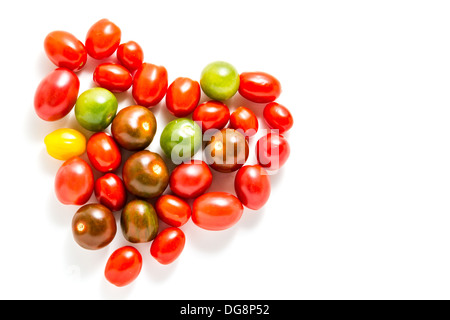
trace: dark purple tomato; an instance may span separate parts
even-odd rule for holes
[[[158,218],[155,210],[151,204],[143,200],[131,200],[124,208],[121,215],[121,220],[120,220],[122,232],[126,240],[133,243],[142,243],[151,241],[156,237],[158,230]]]

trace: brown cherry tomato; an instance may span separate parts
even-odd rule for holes
[[[142,257],[138,250],[135,248],[130,246],[126,246],[118,249],[112,253],[107,262],[104,273],[106,279],[111,283],[118,287],[122,287],[127,285],[133,282],[137,278],[141,271],[143,262]]]
[[[168,87],[168,77],[167,70],[162,66],[158,66],[148,63],[143,63],[136,72],[134,76],[132,92],[133,97],[137,104],[147,107],[151,107],[157,105],[165,95]]]
[[[124,208],[121,214],[121,219],[120,221],[122,232],[126,240],[133,243],[143,243],[151,241],[156,237],[158,230],[158,218],[153,206],[145,200],[131,200]]]
[[[219,101],[207,101],[197,106],[193,113],[192,118],[201,128],[203,133],[211,129],[221,129],[225,127],[228,122],[230,118],[230,113],[228,107],[223,103]]]
[[[169,227],[160,232],[153,241],[150,250],[151,255],[160,263],[166,265],[171,263],[177,259],[183,251],[185,244],[185,235],[181,229],[174,227]]]
[[[104,63],[97,66],[94,72],[93,77],[94,82],[100,86],[112,92],[122,92],[127,91],[131,87],[132,83],[132,76],[130,72],[124,67],[118,64],[112,63]]]
[[[213,177],[211,171],[206,163],[200,160],[192,160],[189,162],[183,163],[179,165],[172,171],[169,182],[171,190],[177,195],[184,198],[196,198],[202,194],[211,186]]]
[[[171,113],[177,117],[184,117],[192,113],[197,106],[200,99],[200,86],[198,82],[187,78],[180,77],[175,79],[169,87],[166,94],[166,104],[167,108]]]
[[[237,196],[243,205],[253,210],[257,210],[264,206],[270,196],[271,188],[270,180],[267,172],[261,165],[246,165],[239,169],[235,177],[235,190]]]
[[[272,129],[276,129],[279,133],[283,133],[289,130],[293,125],[293,118],[291,114],[287,108],[280,104],[275,102],[273,102],[266,105],[263,112],[263,116],[268,126]]]
[[[53,31],[47,35],[44,41],[44,49],[49,59],[57,66],[66,68],[76,72],[81,70],[86,65],[87,57],[87,52],[83,43],[70,33],[65,31]]]
[[[262,72],[245,72],[240,74],[240,78],[239,93],[245,98],[253,102],[260,103],[268,103],[273,101],[277,99],[281,93],[281,87],[280,83],[276,78],[269,74]]]
[[[95,181],[94,190],[95,195],[99,203],[107,207],[112,211],[116,211],[120,210],[124,207],[127,197],[126,190],[122,180],[115,174],[111,173],[107,173]]]
[[[117,52],[117,57],[120,63],[126,68],[131,71],[138,69],[143,63],[144,55],[143,51],[141,47],[137,42],[133,41],[129,41],[118,46]]]
[[[111,136],[104,132],[98,132],[91,136],[88,140],[86,149],[88,157],[91,163],[94,168],[101,172],[108,172],[116,170],[120,166],[122,157],[121,158],[121,153],[119,148]]]
[[[161,195],[158,199],[155,205],[155,208],[159,218],[164,222],[174,227],[179,227],[185,224],[189,219],[191,215],[191,208],[187,202],[175,196],[171,195]]]
[[[255,114],[249,109],[245,107],[241,106],[236,109],[230,116],[230,127],[237,130],[240,130],[244,135],[249,137],[255,135],[258,130],[258,120]]]
[[[90,28],[87,33],[85,44],[87,52],[92,58],[100,60],[106,58],[110,56],[115,52],[118,47],[120,43],[121,35],[121,31],[119,27],[107,19],[101,19],[93,25]]]

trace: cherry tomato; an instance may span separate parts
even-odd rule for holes
[[[211,185],[213,177],[211,171],[206,163],[200,160],[192,160],[189,162],[180,164],[171,173],[169,182],[171,190],[177,195],[184,198],[196,198],[205,192]]]
[[[245,72],[240,74],[240,80],[239,93],[245,98],[253,102],[260,103],[268,103],[273,101],[277,99],[281,93],[281,87],[280,83],[276,78],[269,74],[262,72]]]
[[[142,200],[131,200],[124,208],[121,214],[121,219],[120,221],[122,232],[126,240],[133,243],[141,243],[148,242],[154,239],[157,235],[159,226],[158,219],[155,209],[149,202]]]
[[[107,172],[116,170],[120,166],[121,162],[121,153],[119,148],[111,136],[104,132],[98,132],[93,135],[88,139],[87,146],[87,154],[89,159],[91,163],[94,168],[101,172]]]
[[[115,218],[111,211],[106,207],[100,204],[88,204],[81,207],[75,214],[72,220],[72,231],[74,239],[81,247],[90,250],[95,250],[100,249],[108,245],[114,239],[117,230],[117,226]]]
[[[132,94],[137,104],[147,107],[151,107],[154,106],[160,102],[166,93],[168,85],[168,77],[167,70],[162,66],[158,66],[148,63],[143,63],[134,76],[133,83]]]
[[[53,31],[47,35],[44,41],[44,49],[49,59],[57,66],[66,68],[76,72],[81,70],[85,66],[87,59],[87,52],[84,44],[73,35],[71,33],[63,31]]]
[[[62,204],[82,205],[86,203],[92,195],[94,183],[94,178],[92,170],[88,164],[85,161],[78,157],[74,157],[64,162],[58,171],[55,178],[55,192],[58,199]]]
[[[185,224],[189,219],[191,215],[191,208],[187,202],[175,196],[171,195],[161,195],[158,199],[155,205],[155,208],[159,218],[164,222],[174,227],[179,227]]]
[[[160,263],[166,265],[171,263],[177,259],[183,250],[185,245],[185,235],[181,229],[174,227],[169,227],[160,232],[153,241],[150,248],[150,252],[153,257]]]
[[[129,41],[118,46],[117,52],[117,57],[120,63],[126,68],[130,71],[133,71],[137,69],[142,65],[144,57],[143,51],[140,45],[134,41]]]
[[[115,52],[118,47],[120,43],[121,36],[121,32],[120,28],[110,21],[106,19],[102,19],[95,23],[88,31],[86,38],[85,44],[87,52],[92,58],[100,60],[106,58],[110,56]]]
[[[100,86],[113,92],[122,92],[127,91],[131,87],[132,83],[132,76],[130,72],[124,67],[118,64],[112,63],[104,63],[97,66],[94,72],[93,77],[94,82]]]
[[[207,101],[197,106],[193,113],[192,118],[202,129],[203,134],[208,130],[213,129],[221,129],[225,127],[228,122],[230,118],[230,113],[228,107],[224,103],[217,101]]]
[[[61,119],[71,111],[77,100],[79,90],[80,82],[76,74],[68,69],[62,68],[58,68],[47,75],[39,84],[35,93],[34,100],[34,107],[37,114],[41,119],[48,121],[53,121]]]
[[[94,191],[96,198],[100,204],[104,205],[112,211],[116,211],[120,210],[124,207],[127,197],[126,190],[124,185],[121,179],[115,174],[111,173],[108,173],[103,176],[99,178],[95,181]]]
[[[127,285],[133,282],[137,278],[141,271],[143,262],[142,257],[138,250],[133,247],[129,246],[125,246],[118,249],[112,253],[108,260],[106,264],[104,273],[105,277],[109,282],[118,287],[122,287]]]
[[[235,177],[235,190],[237,196],[243,205],[250,209],[257,210],[264,206],[270,196],[271,188],[270,180],[266,170],[261,165],[247,165],[240,168]]]
[[[287,160],[289,156],[290,152],[290,147],[288,141],[281,135],[274,133],[269,133],[266,135],[259,139],[256,145],[256,153],[257,159],[260,165],[269,170],[276,170],[282,167]]]
[[[273,102],[266,105],[264,109],[263,114],[264,119],[270,128],[277,129],[279,133],[283,133],[289,130],[293,125],[293,118],[291,114],[287,108],[280,104],[275,102]]]
[[[203,70],[201,74],[200,84],[203,91],[208,97],[214,100],[221,100],[219,101],[230,99],[238,91],[239,85],[239,73],[233,65],[223,61],[216,61],[207,65]]]
[[[207,230],[224,230],[229,228],[236,224],[241,218],[243,211],[243,206],[237,197],[225,192],[210,192],[202,195],[195,200],[193,204],[192,217],[192,221],[198,226]]]
[[[78,131],[73,129],[67,128],[62,128],[54,131],[46,136],[44,140],[48,154],[54,158],[60,160],[67,160],[75,156],[80,156],[85,152],[86,146],[86,139],[84,135]]]
[[[244,135],[249,137],[255,135],[258,130],[258,120],[255,114],[249,109],[241,106],[236,109],[230,116],[230,127],[237,130],[241,130]]]
[[[167,91],[166,96],[166,104],[167,108],[171,113],[177,117],[184,117],[192,113],[197,106],[200,99],[200,86],[198,82],[187,78],[179,77],[170,85]]]

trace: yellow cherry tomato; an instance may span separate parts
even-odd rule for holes
[[[44,142],[46,146],[48,154],[54,158],[60,160],[67,160],[74,156],[78,156],[84,153],[86,148],[86,139],[84,135],[78,131],[73,129],[67,128],[61,128],[63,129],[58,129],[49,134],[45,137]]]

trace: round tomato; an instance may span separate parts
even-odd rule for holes
[[[262,72],[245,72],[240,75],[240,80],[239,93],[245,98],[253,102],[260,103],[268,103],[273,101],[277,99],[281,93],[281,87],[280,83],[276,78],[269,74]]]
[[[160,263],[166,265],[171,263],[177,259],[183,250],[185,245],[185,235],[181,229],[174,227],[169,227],[160,232],[156,237],[152,243],[150,248],[150,252],[153,257]]]
[[[192,217],[192,221],[198,226],[204,229],[216,231],[219,230],[224,230],[229,228],[236,224],[241,218],[243,211],[243,206],[237,197],[225,192],[210,192],[202,195],[195,200],[193,204]]]
[[[124,67],[118,64],[112,63],[104,63],[97,66],[94,72],[93,77],[94,82],[100,86],[113,92],[122,92],[127,91],[131,87],[132,83],[132,76],[130,72]]]
[[[280,104],[275,102],[273,102],[266,105],[264,109],[263,114],[264,119],[270,128],[278,130],[279,133],[283,133],[289,130],[293,125],[293,118],[291,114],[287,108]]]
[[[116,170],[120,166],[121,162],[121,153],[119,148],[111,136],[104,132],[98,132],[93,135],[88,139],[87,146],[87,154],[89,159],[91,163],[94,168],[101,172],[107,172]]]
[[[113,121],[111,127],[111,132],[114,138],[120,146],[128,150],[133,151],[142,150],[149,146],[155,135],[157,128],[157,123],[154,114],[147,108],[140,106],[128,106],[119,111]]]
[[[53,31],[47,35],[44,41],[44,49],[49,59],[57,66],[66,68],[76,72],[81,70],[85,66],[87,59],[87,52],[84,44],[73,35],[71,33],[63,31]]]
[[[219,130],[225,127],[228,122],[230,118],[230,113],[228,107],[224,103],[217,101],[207,101],[197,106],[193,113],[192,118],[201,128],[203,133],[211,129],[217,129]]]
[[[200,86],[198,82],[187,78],[180,77],[174,80],[174,81],[169,87],[166,94],[166,104],[167,108],[171,113],[177,117],[184,117],[192,113],[197,106],[200,99]]]
[[[100,249],[108,245],[114,239],[117,229],[116,221],[114,216],[108,208],[100,204],[88,204],[80,208],[75,214],[72,220],[72,229],[74,240],[82,247],[89,250],[95,250]]]
[[[171,195],[161,195],[158,199],[155,205],[155,208],[159,218],[164,222],[174,227],[179,227],[185,224],[189,219],[191,215],[191,208],[187,202],[175,196]]]
[[[104,273],[105,277],[109,282],[118,287],[122,287],[127,285],[133,282],[139,275],[143,265],[142,257],[138,250],[133,247],[129,246],[125,246],[118,249],[112,253],[108,260],[106,264]]]
[[[120,28],[110,21],[106,19],[102,19],[95,23],[88,31],[86,38],[85,44],[87,52],[92,58],[100,60],[106,58],[110,56],[115,52],[118,47],[120,43],[121,36],[121,32]]]
[[[133,97],[137,104],[147,107],[151,107],[157,105],[165,95],[168,87],[168,77],[167,70],[162,66],[158,66],[148,63],[143,63],[136,72],[134,76],[132,92]]]
[[[237,130],[240,130],[244,135],[249,137],[255,135],[258,130],[258,120],[255,114],[249,109],[241,106],[236,109],[230,116],[230,127]]]
[[[124,185],[121,179],[115,174],[111,173],[108,173],[103,176],[99,178],[95,181],[94,191],[96,198],[100,204],[104,205],[112,211],[116,211],[120,210],[124,207],[127,197],[126,190]]]
[[[287,160],[289,156],[290,152],[290,147],[288,141],[281,135],[274,133],[270,133],[258,140],[256,146],[256,153],[257,159],[260,165],[269,170],[276,170],[282,167]]]
[[[158,218],[154,208],[151,204],[143,200],[131,200],[124,208],[121,214],[121,219],[120,221],[122,232],[126,240],[133,243],[142,243],[151,241],[156,237],[158,230]]]
[[[200,84],[203,91],[209,98],[216,100],[227,100],[234,96],[239,87],[239,74],[235,67],[228,63],[223,61],[217,61],[209,64],[204,68],[201,74]]]
[[[243,205],[250,209],[257,210],[264,206],[270,196],[271,188],[270,180],[266,170],[261,165],[246,165],[239,169],[235,177],[235,190],[237,196]]]
[[[138,69],[143,63],[144,55],[143,51],[140,45],[134,41],[129,41],[118,46],[117,53],[117,57],[120,63],[126,68],[131,71]]]
[[[77,100],[79,90],[80,82],[76,74],[70,70],[63,68],[58,68],[50,73],[41,81],[36,90],[34,98],[34,107],[37,115],[42,119],[46,121],[53,121],[61,119],[71,111]]]
[[[83,205],[88,201],[92,194],[94,186],[94,178],[92,170],[88,164],[85,161],[78,157],[74,157],[66,161],[65,161],[58,171],[55,178],[55,192],[58,199],[61,203],[69,205]]]
[[[62,128],[54,131],[46,136],[44,140],[48,154],[54,158],[60,160],[67,160],[75,156],[80,156],[85,152],[86,146],[86,139],[84,135],[78,131],[74,129],[66,128]]]
[[[205,192],[211,185],[213,177],[211,171],[206,163],[200,160],[192,160],[189,162],[180,164],[171,173],[169,182],[171,190],[177,195],[184,198],[196,198]]]

